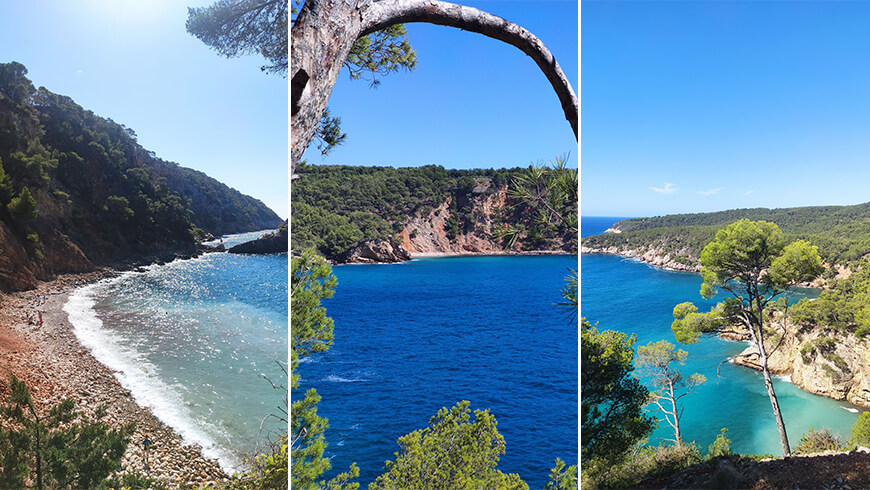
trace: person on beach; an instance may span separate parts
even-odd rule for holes
[[[144,455],[145,463],[147,466],[148,462],[148,452],[150,446],[154,444],[152,440],[150,440],[151,435],[150,434],[146,434],[145,438],[142,442],[142,443],[144,450]]]
[[[43,322],[42,313],[40,310],[38,313],[39,326],[41,327],[43,326]]]

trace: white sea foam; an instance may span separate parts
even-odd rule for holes
[[[344,378],[339,376],[333,375],[329,375],[323,380],[330,382],[358,382],[365,381],[365,379],[359,378]]]
[[[775,375],[773,376],[785,382],[792,383],[792,380],[791,375]]]
[[[240,470],[241,462],[226,449],[218,446],[207,434],[203,427],[209,424],[194,419],[186,408],[181,396],[158,377],[159,368],[148,362],[142,354],[129,347],[126,339],[111,330],[103,328],[103,323],[94,310],[95,301],[94,296],[99,290],[112,282],[122,280],[131,273],[125,273],[118,277],[79,288],[71,294],[63,308],[68,315],[74,333],[82,344],[87,347],[98,361],[115,371],[115,375],[123,387],[129,390],[139,405],[149,407],[154,415],[181,435],[185,443],[195,443],[200,445],[204,456],[217,459],[223,470],[230,474]],[[208,430],[217,430],[213,426]]]

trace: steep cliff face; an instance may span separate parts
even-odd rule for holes
[[[463,229],[459,234],[448,236],[449,221],[451,214],[450,208],[454,198],[450,197],[439,206],[423,216],[412,217],[404,226],[401,232],[402,245],[410,254],[449,253],[501,253],[504,249],[492,240],[495,211],[504,207],[506,203],[506,190],[502,189],[494,194],[483,196],[478,199],[470,199],[471,213],[474,218],[467,230]]]
[[[501,240],[497,238],[497,227],[500,222],[504,222],[508,207],[507,188],[503,187],[492,193],[476,192],[458,205],[454,204],[454,197],[449,197],[439,206],[425,214],[412,217],[404,225],[400,234],[401,244],[410,254],[490,254],[513,253],[524,251],[531,252],[576,252],[576,238],[567,233],[554,235],[547,243],[536,246],[528,241],[526,236],[522,236],[510,249],[505,249]],[[466,218],[456,233],[451,232],[451,218],[457,207],[464,209]]]
[[[35,288],[37,278],[35,272],[27,267],[29,260],[25,247],[6,224],[0,221],[0,267],[0,290],[10,291]]]
[[[777,344],[781,344],[769,358],[769,370],[775,374],[789,376],[794,384],[807,392],[851,403],[860,407],[870,408],[870,342],[858,338],[851,334],[825,327],[802,327],[789,323],[784,327],[781,319],[777,323],[777,331],[782,333],[782,342],[775,336],[775,342],[765,342],[769,353]],[[749,347],[734,358],[734,363],[740,365],[760,370],[754,347]]]

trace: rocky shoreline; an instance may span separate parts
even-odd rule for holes
[[[764,342],[769,353],[768,367],[772,374],[789,377],[792,383],[806,392],[840,401],[844,401],[866,409],[870,408],[870,344],[850,334],[844,335],[830,328],[801,326],[782,321],[781,315],[776,324],[777,332],[782,333],[781,342],[777,339],[778,348],[771,342]],[[750,345],[733,359],[734,364],[761,371],[756,348]],[[744,329],[742,337],[733,340],[746,340],[750,336]]]
[[[596,248],[581,246],[581,254],[595,254],[618,255],[623,257],[636,259],[646,263],[674,271],[693,272],[700,273],[700,265],[691,265],[675,260],[675,258],[668,254],[662,254],[661,250],[650,248],[645,250],[637,249],[621,248],[614,246],[603,248]]]
[[[75,336],[63,307],[70,292],[83,285],[118,273],[108,268],[94,272],[60,276],[53,281],[39,283],[35,290],[8,294],[0,293],[0,369],[4,374],[0,379],[0,398],[5,399],[9,393],[9,374],[13,374],[27,384],[38,407],[43,410],[67,398],[75,399],[77,410],[91,414],[100,405],[108,406],[106,421],[113,427],[135,422],[137,426],[122,460],[119,474],[138,473],[157,480],[168,488],[216,487],[228,481],[228,477],[215,460],[204,457],[200,446],[186,444],[173,430],[155,417],[149,408],[138,405],[130,391],[122,387],[112,370],[97,361]],[[146,468],[141,442],[147,433],[154,444],[149,451],[149,464]],[[41,312],[43,321],[42,327],[28,324],[28,314],[37,315]],[[36,297],[45,295],[45,300],[35,301]]]

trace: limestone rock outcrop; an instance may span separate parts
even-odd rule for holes
[[[607,254],[618,255],[630,258],[634,258],[643,262],[672,270],[692,272],[700,272],[700,264],[688,264],[684,259],[680,259],[677,254],[666,253],[659,249],[654,247],[632,249],[626,246],[622,247],[613,246],[600,248],[581,246],[581,253],[586,254]],[[687,249],[683,253],[688,254]]]
[[[344,252],[337,260],[342,263],[390,263],[401,262],[411,260],[411,254],[401,245],[394,245],[387,241],[381,240],[367,240]]]
[[[792,383],[810,393],[847,402],[870,409],[870,340],[859,339],[851,333],[827,327],[812,327],[788,324],[783,331],[783,324],[781,320],[777,324],[777,331],[784,332],[780,346],[770,356],[768,365],[771,373],[790,377]],[[740,365],[760,370],[757,360],[756,348],[750,346],[734,358],[734,363]],[[776,342],[765,342],[769,353],[780,341],[775,338]]]

